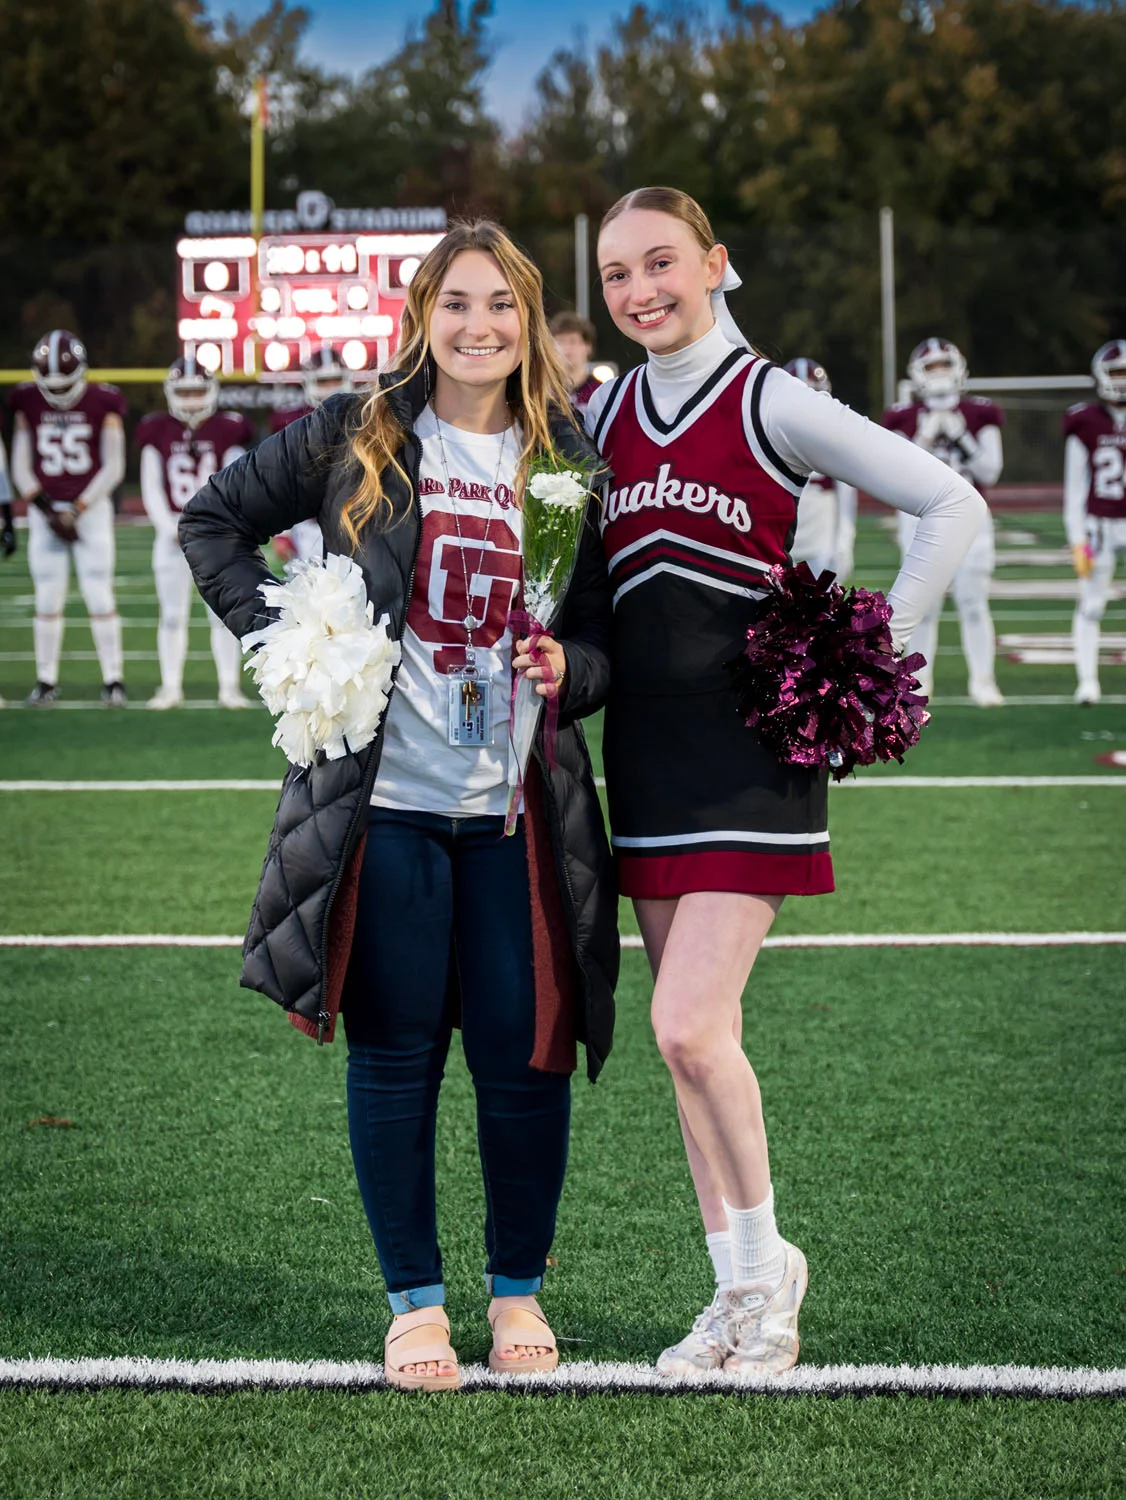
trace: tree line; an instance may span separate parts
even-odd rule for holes
[[[174,353],[173,243],[190,209],[245,207],[248,195],[249,96],[259,73],[270,79],[267,205],[286,208],[307,187],[348,205],[431,205],[498,216],[544,266],[553,308],[573,299],[572,220],[581,211],[596,219],[628,187],[659,181],[690,190],[707,208],[746,282],[732,302],[747,331],[772,354],[813,353],[830,365],[839,390],[862,406],[878,400],[878,208],[896,209],[901,358],[917,338],[939,331],[958,340],[980,373],[1044,373],[1082,369],[1097,343],[1126,329],[1126,28],[1121,0],[833,0],[800,26],[754,0],[731,0],[717,22],[685,5],[634,5],[618,14],[602,46],[564,49],[545,59],[524,124],[507,135],[485,107],[484,83],[494,58],[490,0],[439,0],[391,57],[355,77],[332,76],[303,57],[307,10],[275,0],[249,25],[210,22],[198,0],[0,0],[0,313],[0,360],[19,362],[43,325],[78,322],[101,363],[160,363]],[[591,299],[606,354],[626,357],[600,307],[596,287]]]

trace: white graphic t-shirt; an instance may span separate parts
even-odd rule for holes
[[[418,504],[421,508],[422,536],[402,644],[402,662],[386,723],[382,756],[371,800],[374,805],[455,815],[505,814],[508,790],[508,722],[512,675],[512,636],[506,624],[520,587],[522,520],[513,489],[522,436],[515,425],[502,436],[470,433],[444,423],[441,429],[451,493],[447,492],[436,418],[429,405],[415,424],[422,446]],[[465,665],[466,629],[463,621],[470,608],[481,624],[473,633],[478,669],[491,683],[492,744],[481,747],[459,747],[448,744],[448,671]]]

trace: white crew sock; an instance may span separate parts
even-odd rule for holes
[[[706,1235],[708,1251],[714,1267],[717,1291],[722,1292],[730,1290],[734,1284],[732,1273],[731,1242],[729,1230],[711,1232]]]
[[[45,618],[35,615],[33,628],[37,681],[53,686],[58,684],[60,655],[65,622],[62,615]]]
[[[733,1280],[736,1286],[764,1285],[773,1288],[780,1282],[785,1268],[785,1243],[780,1236],[775,1221],[773,1188],[763,1202],[756,1207],[744,1210],[734,1208],[724,1200],[724,1206],[729,1224]]]
[[[162,621],[158,626],[157,643],[162,685],[168,692],[177,696],[181,695],[184,663],[188,644],[188,623],[184,620],[167,624]]]
[[[1082,602],[1074,614],[1072,632],[1078,684],[1080,688],[1098,687],[1099,677],[1098,661],[1100,642],[1100,620],[1092,618],[1083,610]]]
[[[122,631],[120,616],[116,613],[106,616],[90,617],[90,627],[104,683],[120,682],[123,676]]]
[[[212,622],[210,634],[210,645],[217,672],[219,692],[224,695],[235,695],[241,691],[240,677],[241,673],[241,647],[237,638],[220,623]]]
[[[964,611],[960,620],[963,652],[967,664],[970,692],[996,688],[995,669],[995,635],[992,619],[987,606]]]

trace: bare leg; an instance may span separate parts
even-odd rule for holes
[[[770,1190],[769,1159],[758,1083],[741,1047],[741,996],[752,966],[783,898],[776,896],[754,896],[721,892],[703,892],[682,896],[674,902],[639,900],[635,904],[650,963],[657,973],[651,1012],[658,1045],[674,1079],[690,1165],[707,1230],[727,1228],[721,1198],[744,1209],[764,1201]]]

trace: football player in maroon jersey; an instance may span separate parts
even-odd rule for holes
[[[584,413],[591,398],[601,383],[591,372],[590,363],[595,346],[596,332],[593,322],[576,312],[566,310],[558,313],[552,318],[549,326],[571,382],[571,400],[578,413]]]
[[[614,595],[613,672],[605,720],[604,761],[610,821],[621,890],[632,899],[654,977],[651,1014],[657,1043],[673,1077],[686,1150],[716,1277],[715,1296],[685,1337],[658,1358],[658,1371],[678,1379],[708,1372],[771,1374],[790,1368],[798,1357],[798,1314],[807,1279],[805,1256],[779,1234],[759,1084],[741,1045],[743,992],[762,943],[785,896],[832,891],[826,770],[782,763],[738,712],[736,692],[724,664],[736,656],[775,567],[788,562],[799,498],[813,472],[833,475],[918,518],[917,537],[888,597],[897,649],[947,586],[980,524],[985,502],[960,475],[777,367],[748,345],[726,308],[723,292],[740,284],[700,205],[679,190],[655,186],[628,193],[602,219],[597,261],[606,305],[618,329],[645,350],[646,361],[594,393],[586,423],[613,476],[603,504],[602,533]]]
[[[309,414],[329,396],[338,392],[350,392],[355,388],[352,373],[330,345],[324,345],[313,353],[302,365],[304,403],[272,410],[270,416],[270,432],[274,433]],[[283,561],[318,559],[323,555],[323,541],[318,524],[314,521],[304,521],[272,540],[274,548]]]
[[[799,499],[797,527],[791,549],[792,562],[806,561],[816,577],[824,570],[832,571],[840,583],[844,584],[853,571],[857,507],[857,493],[855,487],[826,475],[812,473]],[[828,374],[820,362],[801,356],[787,363],[786,370],[814,390],[831,394],[832,388]]]
[[[888,408],[882,422],[949,465],[982,492],[999,480],[1003,464],[1001,432],[1005,414],[991,401],[964,393],[968,371],[965,359],[956,346],[946,339],[931,337],[918,344],[908,360],[907,373],[913,388],[912,400]],[[963,651],[968,668],[968,694],[978,707],[999,707],[1004,701],[995,679],[995,634],[989,606],[989,587],[995,564],[994,524],[989,512],[952,584],[952,591],[959,617]],[[921,622],[907,648],[926,657],[927,666],[919,675],[921,690],[929,697],[933,692],[933,670],[942,604],[940,600]],[[914,536],[915,518],[900,514],[899,543],[904,557]]]
[[[34,635],[37,681],[26,703],[38,707],[56,701],[66,602],[72,556],[103,678],[102,701],[110,707],[125,707],[121,624],[116,608],[113,583],[115,558],[113,492],[125,475],[124,399],[117,387],[87,381],[88,358],[84,345],[74,334],[57,328],[38,341],[32,356],[33,382],[16,386],[9,401],[15,415],[11,474],[19,494],[28,504],[28,561],[35,592]]]
[[[253,441],[248,421],[242,414],[218,410],[218,382],[189,355],[171,365],[164,386],[168,412],[147,414],[138,425],[136,437],[139,450],[142,500],[155,532],[152,563],[159,606],[158,651],[162,684],[147,706],[155,710],[171,709],[183,703],[182,682],[193,588],[191,574],[178,542],[179,516],[186,504],[213,474],[239,457]],[[211,650],[218,675],[218,701],[223,708],[240,709],[251,705],[240,689],[241,645],[209,608]]]
[[[1118,553],[1126,553],[1126,338],[1105,343],[1094,355],[1091,366],[1098,400],[1071,406],[1064,419],[1065,453],[1064,504],[1065,529],[1080,585],[1072,631],[1077,674],[1076,702],[1084,705],[1097,704],[1101,695],[1098,666],[1100,631]]]

